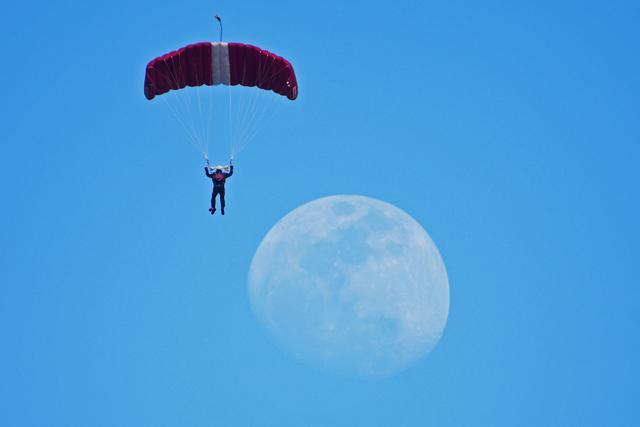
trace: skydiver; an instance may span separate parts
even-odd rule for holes
[[[216,211],[216,197],[219,193],[220,197],[221,215],[225,215],[225,185],[226,179],[233,175],[233,167],[232,162],[233,158],[231,158],[228,167],[219,166],[211,167],[207,158],[206,160],[207,164],[205,167],[205,173],[207,177],[212,179],[213,187],[211,199],[211,207],[208,209],[212,216]],[[224,170],[228,170],[228,173]]]

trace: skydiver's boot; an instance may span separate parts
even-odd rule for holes
[[[212,207],[213,208],[209,208],[209,213],[210,211],[211,215],[215,214],[216,210],[216,209]]]
[[[224,215],[225,215],[225,211],[223,206],[221,209],[221,214]]]

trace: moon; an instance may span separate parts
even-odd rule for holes
[[[338,195],[318,199],[296,208],[274,225],[261,242],[252,260],[249,275],[249,296],[254,313],[275,341],[304,363],[325,370],[356,377],[384,377],[392,375],[416,363],[437,345],[446,324],[449,308],[449,285],[445,266],[436,246],[422,226],[404,211],[388,203],[368,197],[352,195]]]

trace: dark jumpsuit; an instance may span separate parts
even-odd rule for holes
[[[211,178],[213,183],[213,188],[211,200],[211,208],[215,210],[215,203],[216,197],[219,193],[220,197],[221,208],[224,210],[225,206],[225,183],[226,179],[233,175],[233,165],[231,165],[230,170],[228,174],[221,171],[217,171],[212,174],[210,173],[208,168],[205,166],[205,172],[207,177]]]

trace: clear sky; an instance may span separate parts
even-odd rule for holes
[[[626,426],[637,423],[639,291],[638,284],[640,96],[640,5],[634,1],[350,1],[85,1],[4,2],[0,25],[2,99],[0,113],[2,207],[0,216],[0,424],[4,426],[359,426],[542,426]],[[273,344],[252,315],[247,294],[247,274],[252,255],[268,229],[288,212],[311,199],[334,194],[360,194],[384,200],[405,210],[424,226],[439,247],[448,269],[451,291],[450,319],[439,346],[420,364],[387,380],[367,381],[330,376],[301,365]],[[151,58],[188,43],[217,39],[212,14],[225,18],[225,39],[261,45],[292,60],[299,80],[300,96],[264,130],[238,160],[236,174],[230,181],[227,216],[212,218],[207,212],[210,184],[203,175],[201,158],[190,148],[181,129],[143,96],[144,67]]]

